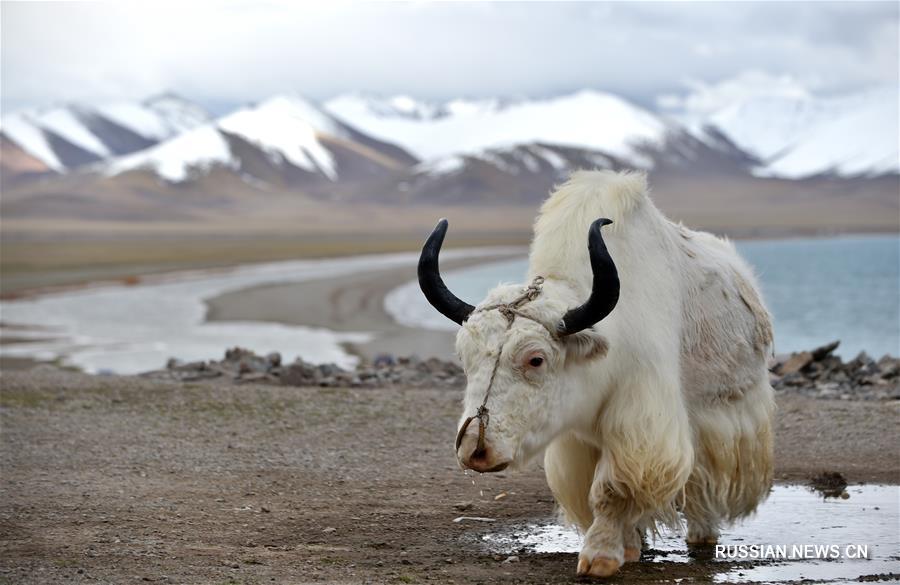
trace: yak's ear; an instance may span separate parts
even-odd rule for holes
[[[566,347],[566,359],[567,363],[577,364],[601,358],[607,354],[608,348],[608,343],[605,337],[592,329],[588,328],[577,333],[563,337],[562,339]]]

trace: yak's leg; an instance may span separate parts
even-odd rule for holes
[[[577,575],[604,577],[614,574],[625,561],[625,540],[624,535],[627,523],[630,529],[634,530],[624,517],[628,507],[624,499],[608,491],[602,457],[596,468],[594,480],[590,493],[590,504],[594,518],[593,522],[585,535],[584,544],[579,556]]]
[[[706,458],[701,458],[685,488],[685,499],[682,511],[687,523],[686,541],[688,545],[695,545],[716,544],[719,536],[720,514],[719,510],[722,505],[715,496],[716,492],[706,470],[709,464]]]
[[[690,514],[686,514],[687,518],[688,529],[686,537],[687,544],[692,545],[712,545],[718,543],[719,531],[719,523],[716,518],[702,517],[694,516]]]
[[[624,551],[624,562],[634,562],[639,560],[642,546],[642,536],[640,530],[635,526],[628,526],[626,523],[623,535]]]

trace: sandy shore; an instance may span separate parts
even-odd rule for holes
[[[394,288],[416,278],[414,266],[374,271],[350,276],[302,282],[259,286],[229,293],[208,300],[207,321],[259,321],[327,328],[336,331],[370,332],[376,335],[371,342],[359,344],[344,344],[348,351],[370,360],[379,354],[432,356],[447,360],[455,359],[453,333],[412,328],[397,324],[384,309],[384,298]],[[441,262],[443,271],[517,257],[509,254]]]

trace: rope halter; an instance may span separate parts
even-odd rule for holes
[[[557,333],[542,322],[520,311],[520,307],[534,300],[541,294],[544,277],[536,275],[531,284],[524,288],[522,294],[510,302],[490,305],[477,309],[473,312],[484,312],[492,310],[496,310],[507,319],[507,326],[496,357],[484,398],[475,415],[468,417],[464,422],[458,433],[456,440],[456,450],[458,451],[464,436],[471,422],[476,418],[479,422],[479,431],[476,452],[483,452],[485,448],[484,438],[489,419],[489,410],[486,405],[497,373],[506,339],[506,334],[511,328],[517,316],[539,323],[550,333],[551,337],[557,338]]]

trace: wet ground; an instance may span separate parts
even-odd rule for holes
[[[717,582],[745,582],[776,583],[803,581],[830,583],[856,582],[862,578],[881,576],[900,580],[900,510],[900,486],[876,485],[848,486],[845,497],[826,497],[806,485],[777,485],[756,515],[724,531],[719,542],[721,549],[706,547],[689,549],[680,534],[665,530],[647,543],[640,562],[659,563],[689,563],[707,568],[709,578]],[[582,539],[573,529],[554,523],[531,523],[514,529],[491,533],[481,537],[485,547],[495,553],[514,555],[555,553],[579,553]]]
[[[460,397],[456,392],[396,387],[369,389],[319,388],[164,382],[134,378],[95,377],[44,369],[2,373],[0,388],[0,583],[202,583],[225,584],[304,583],[575,583],[576,546],[557,552],[540,552],[533,544],[559,544],[553,535],[535,533],[534,526],[551,524],[555,508],[540,468],[470,478],[456,467],[452,447]],[[869,544],[871,561],[713,561],[711,549],[688,552],[678,538],[667,536],[652,544],[645,562],[628,564],[612,582],[685,583],[720,581],[828,582],[899,579],[897,487],[859,486],[860,482],[900,484],[900,404],[814,400],[796,397],[781,400],[776,427],[776,475],[781,485],[756,519],[726,532],[724,543],[827,545]],[[803,487],[792,487],[826,469],[844,473],[850,498],[825,501]]]

